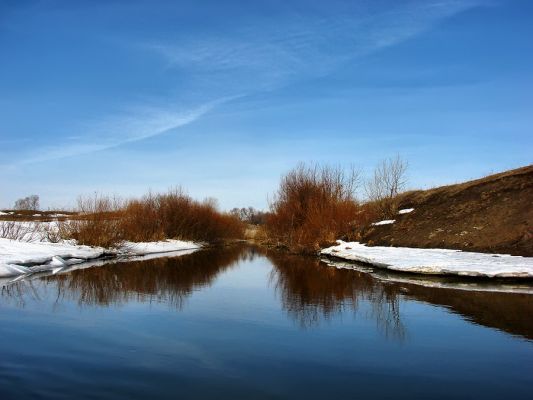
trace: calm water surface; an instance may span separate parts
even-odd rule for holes
[[[525,293],[495,293],[478,286],[476,291],[464,290],[464,282],[442,281],[418,281],[399,276],[380,275],[374,271],[337,269],[313,259],[292,257],[244,246],[204,251],[181,257],[113,264],[0,285],[0,399],[50,398],[218,398],[340,398],[533,398],[533,295]]]

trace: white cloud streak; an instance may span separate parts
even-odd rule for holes
[[[61,143],[36,149],[33,154],[18,161],[13,165],[23,165],[82,155],[105,150],[163,134],[177,128],[193,123],[219,105],[235,98],[236,97],[228,97],[209,102],[183,112],[175,112],[170,110],[154,109],[137,110],[129,114],[117,117],[110,118],[94,123],[82,128],[80,134],[73,135],[69,144]]]

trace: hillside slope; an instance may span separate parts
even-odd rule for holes
[[[362,241],[376,245],[435,248],[446,248],[496,253],[506,253],[516,255],[533,256],[533,165],[508,171],[468,182],[421,191],[413,191],[402,194],[400,198],[400,208],[415,208],[410,214],[397,215],[395,224],[374,226],[367,230],[362,237]]]

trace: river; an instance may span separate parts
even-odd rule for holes
[[[292,256],[247,245],[205,250],[180,257],[109,263],[104,266],[10,282],[0,288],[0,399],[51,398],[105,398],[124,399],[147,398],[279,399],[284,398],[426,398],[530,398],[533,382],[533,293],[525,284],[510,293],[497,291],[497,284],[480,282],[473,285],[460,280],[418,279],[403,275],[386,274],[362,267],[356,270],[335,268],[314,258]]]

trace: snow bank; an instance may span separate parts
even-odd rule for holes
[[[60,261],[65,265],[83,262],[90,259],[101,257],[106,251],[102,248],[94,248],[87,246],[79,246],[69,241],[62,243],[27,242],[0,238],[0,276],[9,276],[29,273],[44,268],[50,268],[56,266]]]
[[[397,220],[385,220],[377,222],[370,224],[374,226],[385,225],[392,224]]]
[[[0,277],[4,277],[20,275],[43,271],[51,270],[55,268],[68,266],[99,258],[107,254],[121,257],[132,256],[141,256],[149,254],[164,253],[199,249],[200,245],[190,242],[174,240],[155,242],[137,243],[127,242],[118,250],[111,251],[103,248],[78,245],[73,241],[67,241],[60,243],[36,242],[27,242],[0,238]]]
[[[467,252],[443,249],[427,249],[384,247],[377,246],[373,247],[368,247],[358,242],[348,242],[338,241],[339,245],[323,249],[320,254],[372,265],[378,267],[396,271],[413,273],[439,275],[452,275],[478,277],[525,278],[533,278],[533,257],[525,257]]]

